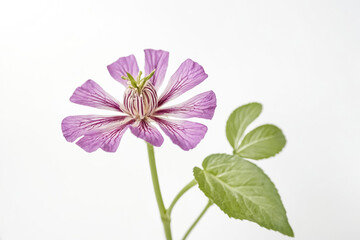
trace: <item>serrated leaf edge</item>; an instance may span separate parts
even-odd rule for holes
[[[195,179],[198,183],[198,186],[201,191],[205,194],[205,196],[214,202],[228,217],[241,220],[246,220],[254,223],[261,227],[262,227],[269,230],[279,232],[290,237],[294,237],[295,236],[293,231],[288,221],[287,214],[287,212],[284,206],[283,206],[280,194],[279,195],[278,190],[275,185],[267,175],[262,169],[258,167],[261,171],[262,173],[266,175],[276,191],[277,194],[285,212],[285,216],[288,223],[289,228],[291,232],[289,232],[289,234],[278,231],[265,226],[263,226],[258,223],[245,218],[236,218],[232,216],[228,213],[220,206],[218,205],[217,200],[216,200],[211,196],[205,192],[203,187],[201,185],[196,177],[196,171],[199,171],[203,173],[205,178],[207,178],[206,174],[205,174],[207,171],[198,167],[194,167],[193,172]],[[212,154],[205,158],[206,159],[211,156],[214,155],[218,155],[216,154]],[[251,164],[256,165],[256,164],[250,162]],[[235,156],[233,155],[228,155],[231,156]],[[242,159],[245,161],[247,160]],[[229,154],[224,154],[227,155]],[[224,184],[227,185],[229,184]]]

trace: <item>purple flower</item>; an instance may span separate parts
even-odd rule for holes
[[[116,111],[123,115],[109,116],[88,115],[72,116],[66,117],[62,122],[62,131],[67,141],[73,142],[81,138],[75,143],[88,152],[92,152],[100,148],[108,152],[115,152],[125,131],[129,128],[133,134],[155,146],[161,146],[164,140],[160,132],[152,123],[156,122],[167,136],[184,150],[189,150],[195,147],[203,138],[208,129],[205,125],[190,121],[169,119],[168,116],[179,118],[190,118],[194,117],[212,119],[216,105],[216,97],[213,91],[204,92],[180,104],[172,106],[163,106],[169,101],[179,96],[199,84],[206,79],[207,75],[199,64],[189,59],[183,62],[177,70],[171,77],[169,82],[162,95],[158,96],[157,92],[164,79],[168,64],[169,53],[165,51],[146,49],[145,54],[145,77],[141,78],[142,74],[138,67],[137,62],[134,56],[122,57],[107,67],[111,76],[126,87],[123,104],[107,93],[93,80],[86,81],[82,86],[77,88],[70,99],[71,102],[92,107]]]

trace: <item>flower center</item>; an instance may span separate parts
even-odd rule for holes
[[[155,70],[147,76],[141,79],[142,72],[140,71],[136,80],[131,74],[127,73],[127,77],[121,77],[124,79],[129,81],[129,85],[125,92],[124,97],[124,107],[128,114],[137,119],[143,119],[152,114],[156,108],[158,99],[157,98],[157,93],[152,83],[148,81],[153,75]]]

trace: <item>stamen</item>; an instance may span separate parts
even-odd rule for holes
[[[150,79],[151,79],[151,78],[154,74],[156,69],[154,69],[150,74],[141,80],[140,85],[139,84],[140,89],[142,89],[147,81]]]
[[[135,80],[131,74],[127,72],[127,77],[128,75],[129,80],[131,83],[131,84],[134,88],[138,88],[137,84]]]
[[[141,79],[142,71],[140,71],[137,77],[137,83],[140,83]]]
[[[154,74],[156,69],[154,69],[150,74],[142,79],[141,78],[143,72],[141,71],[139,71],[139,73],[135,81],[135,79],[130,73],[126,72],[127,76],[122,76],[121,78],[130,82],[130,88],[133,88],[137,90],[139,95],[140,95],[148,80],[151,79]]]

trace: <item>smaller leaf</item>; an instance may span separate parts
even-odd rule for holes
[[[254,164],[235,155],[219,154],[214,154],[207,157],[203,162],[203,169],[196,167],[194,169],[194,176],[198,184],[201,191],[218,206],[224,212],[230,217],[238,219],[246,219],[254,222],[265,228],[275,230],[289,236],[295,236],[290,225],[289,225],[285,210],[278,193],[274,185],[266,174],[258,167]]]
[[[238,148],[240,140],[245,130],[251,122],[253,122],[260,114],[262,110],[262,105],[259,103],[253,102],[255,103],[251,103],[241,106],[232,112],[227,121],[226,126],[226,135],[229,142],[233,148],[234,150]]]
[[[257,160],[271,157],[275,155],[281,151],[285,145],[286,141],[285,137],[280,129],[273,125],[267,124],[258,127],[247,134],[244,138],[239,147],[236,151],[236,154],[241,157],[246,158]]]

